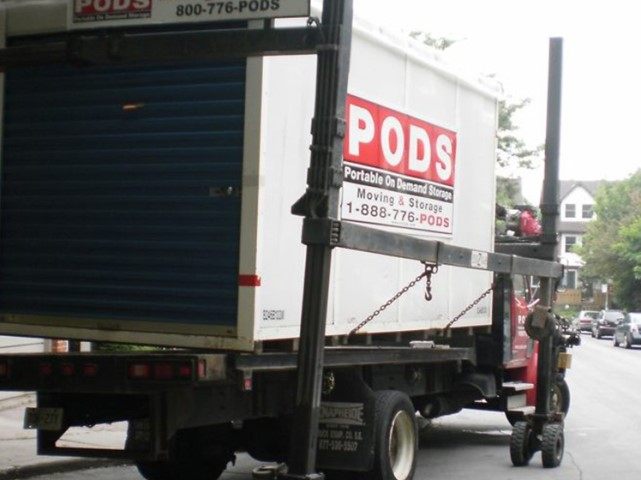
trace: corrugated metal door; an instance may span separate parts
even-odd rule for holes
[[[4,313],[90,318],[135,321],[157,321],[233,327],[236,323],[238,259],[244,115],[245,61],[174,68],[63,68],[23,69],[7,73],[2,170],[0,282],[0,309]]]

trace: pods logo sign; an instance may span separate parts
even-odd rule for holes
[[[454,186],[457,143],[457,136],[455,132],[359,98],[354,96],[347,96],[347,132],[344,144],[344,160],[447,186]]]
[[[88,22],[110,20],[121,20],[147,18],[151,17],[152,7],[152,0],[74,0],[74,22]]]

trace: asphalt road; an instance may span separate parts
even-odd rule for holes
[[[572,403],[566,423],[566,450],[562,465],[556,469],[542,469],[539,453],[533,459],[528,467],[516,468],[510,464],[508,447],[511,428],[501,414],[469,411],[435,421],[431,426],[423,430],[416,479],[447,480],[462,478],[478,480],[509,480],[513,479],[534,480],[636,480],[641,478],[641,348],[626,350],[613,347],[611,339],[595,340],[584,334],[583,345],[574,349],[573,368],[569,371],[567,379],[572,393]],[[137,480],[141,478],[133,467],[121,467],[38,477],[50,480],[77,480],[90,478],[97,480]],[[226,480],[251,480],[250,470],[259,464],[241,455],[238,465],[225,473],[222,478]]]

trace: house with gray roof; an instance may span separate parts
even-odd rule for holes
[[[580,289],[579,272],[584,263],[578,254],[573,252],[573,247],[582,245],[583,236],[586,232],[588,223],[595,218],[594,207],[596,194],[599,188],[607,182],[603,181],[560,180],[559,185],[560,215],[558,232],[559,236],[558,256],[561,262],[566,268],[562,286],[568,289]]]

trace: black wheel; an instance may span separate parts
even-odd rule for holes
[[[556,468],[561,464],[564,452],[564,441],[563,424],[545,424],[542,433],[541,445],[542,463],[545,468]]]
[[[198,459],[191,461],[184,460],[162,461],[156,461],[150,462],[140,461],[136,463],[137,468],[140,474],[147,480],[214,480],[218,479],[226,468],[231,458],[220,458]]]
[[[557,379],[557,380],[552,387],[550,401],[550,410],[553,412],[561,412],[565,417],[569,411],[570,405],[570,392],[569,387],[565,379]]]
[[[591,331],[590,329],[591,337],[594,338],[596,337],[594,329],[592,327]]]
[[[613,345],[614,347],[618,347],[619,346],[619,342],[617,338],[616,333],[613,336]]]
[[[597,339],[601,339],[602,338],[602,334],[600,330],[600,329],[597,328],[596,333],[596,337]]]
[[[179,431],[172,439],[170,443],[170,459],[159,461],[137,461],[136,466],[141,475],[148,480],[215,480],[220,477],[230,461],[234,460],[234,451],[229,440],[229,426],[221,425],[206,428]],[[130,450],[142,450],[146,449],[145,442],[138,441],[136,434],[135,422],[130,422],[125,449]]]
[[[510,454],[511,460],[514,466],[518,467],[527,465],[532,457],[534,452],[531,446],[531,426],[526,422],[520,421],[515,423],[510,440]]]
[[[632,344],[631,340],[628,335],[624,335],[622,346],[622,347],[626,349],[630,349]]]
[[[375,409],[375,457],[373,470],[361,478],[381,480],[408,480],[412,478],[415,470],[418,444],[418,430],[414,406],[407,395],[398,391],[382,391],[376,392]]]

